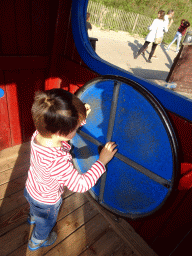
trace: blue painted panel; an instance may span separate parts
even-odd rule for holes
[[[73,150],[72,150],[74,155],[73,160],[75,167],[79,172],[84,173],[88,171],[94,163],[98,160],[99,156],[98,150],[98,146],[95,145],[91,143],[85,139],[80,136],[81,135],[76,134],[72,141],[73,145]],[[92,190],[98,197],[100,189],[100,185],[101,181],[99,179],[98,181],[94,187],[93,186]]]
[[[90,104],[91,108],[91,111],[88,118],[87,117],[86,126],[82,127],[82,131],[83,131],[90,135],[94,138],[101,142],[102,144],[106,144],[106,139],[110,113],[111,103],[113,92],[113,87],[114,81],[109,80],[106,84],[106,82],[101,81],[96,84],[93,83],[89,88],[88,87],[81,96],[81,100],[86,103]]]
[[[129,214],[135,217],[138,215],[150,213],[160,206],[163,201],[169,192],[168,189],[157,183],[152,180],[136,170],[115,158],[108,164],[107,178],[107,182],[105,183],[104,202],[108,208],[118,211],[124,214]]]
[[[173,168],[173,164],[172,153],[169,138],[165,128],[160,117],[154,108],[139,92],[135,90],[131,87],[125,84],[121,84],[120,90],[114,127],[112,141],[115,141],[119,146],[119,153],[127,157],[153,172],[166,179],[172,180]]]

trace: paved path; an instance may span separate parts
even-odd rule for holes
[[[167,52],[165,49],[167,47],[162,43],[158,48],[156,52],[158,59],[152,58],[152,63],[145,62],[148,58],[151,48],[150,44],[146,52],[145,57],[141,55],[135,60],[132,55],[137,52],[139,48],[144,44],[144,38],[134,37],[125,32],[120,31],[118,32],[101,30],[93,26],[93,31],[88,35],[98,38],[98,40],[96,43],[96,52],[100,57],[109,62],[130,72],[135,75],[145,79],[148,79],[160,85],[165,86],[166,82],[165,81],[168,75],[170,69],[176,56],[175,46]],[[185,93],[179,93],[181,94],[191,99],[192,99],[192,95]]]
[[[105,38],[97,38],[99,39],[96,45],[96,51],[98,55],[109,62],[130,72],[136,75],[146,79],[156,79],[165,81],[176,54],[172,49],[167,53],[165,49],[164,45],[159,46],[156,53],[158,59],[152,58],[152,63],[145,62],[148,58],[151,48],[151,44],[148,48],[144,58],[141,54],[136,61],[133,57],[133,54],[137,52],[140,47],[142,46],[142,42],[138,39],[134,39],[133,42],[124,42],[116,40]]]

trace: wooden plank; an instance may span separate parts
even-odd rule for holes
[[[34,77],[34,92],[41,91],[45,90],[45,79],[47,74],[49,59],[47,59],[47,63],[44,69],[34,69],[33,68],[32,73]]]
[[[70,92],[74,93],[77,90],[84,85],[84,84],[97,76],[94,72],[91,71],[72,61],[70,61],[65,58],[61,56],[58,61],[59,65],[60,66],[56,67],[57,71],[58,69],[59,77],[62,77],[63,81],[61,86],[63,89],[63,85],[65,82],[67,87],[68,86],[70,90]]]
[[[4,256],[7,255],[15,250],[19,247],[23,245],[23,243],[27,243],[29,237],[29,233],[30,231],[33,227],[28,225],[27,222],[26,223],[21,225],[14,229],[4,235],[0,237],[0,256]],[[16,254],[14,255],[18,255],[20,254]]]
[[[15,55],[18,53],[17,46],[16,24],[15,21],[15,13],[14,4],[15,0],[11,0],[7,1],[0,1],[0,9],[4,11],[1,12],[0,19],[0,28],[2,47],[2,54],[0,55]]]
[[[20,154],[19,156],[12,158],[6,159],[8,160],[4,159],[3,161],[0,161],[0,173],[3,173],[5,171],[10,171],[14,169],[15,168],[19,169],[20,168],[21,168],[28,163],[29,163],[30,159],[30,152],[26,152],[25,154]],[[0,180],[1,182],[2,184],[2,175]]]
[[[113,253],[112,255],[115,256],[134,256],[138,255],[134,253],[128,246],[124,244],[122,247],[121,245],[121,247],[118,251]]]
[[[28,158],[27,161],[25,160],[26,162],[19,165],[15,164],[17,165],[13,168],[5,171],[1,173],[0,185],[5,184],[3,183],[7,183],[11,181],[27,174],[29,169],[30,163],[30,162]]]
[[[65,191],[67,192],[62,195],[63,201],[61,209],[59,213],[58,220],[58,221],[70,214],[78,208],[82,206],[88,202],[87,198],[83,196],[83,195],[79,193],[75,193],[68,190]]]
[[[44,0],[40,1],[36,0],[33,0],[32,3],[31,13],[32,15],[32,27],[31,31],[32,37],[32,51],[33,55],[39,54],[38,55],[52,54],[52,51],[54,39],[54,34],[56,29],[57,19],[57,14],[59,2],[59,0],[55,1],[56,0]],[[60,36],[62,36],[63,31],[62,30]]]
[[[49,13],[49,21],[48,38],[48,43],[47,41],[48,47],[48,52],[50,56],[53,52],[53,48],[55,36],[56,27],[57,23],[57,18],[59,6],[59,0],[47,0],[50,10]]]
[[[21,122],[20,125],[22,133],[22,141],[25,141],[26,139],[30,139],[30,138],[35,130],[32,118],[31,112],[31,108],[33,103],[35,91],[34,90],[34,86],[36,78],[35,76],[35,72],[32,71],[34,70],[20,70],[19,75],[17,78],[17,89],[18,93],[19,113]]]
[[[70,24],[68,28],[67,42],[65,46],[64,54],[69,60],[73,60],[74,53],[75,47],[76,49],[73,37],[71,24],[71,20],[70,19]]]
[[[21,190],[16,193],[12,195],[0,200],[0,216],[2,216],[9,213],[10,212],[20,207],[26,203],[26,200],[23,194],[24,194],[24,189]],[[73,192],[66,190],[63,195],[63,198],[66,198],[73,194]]]
[[[137,255],[144,256],[148,256],[152,255],[155,256],[157,255],[148,245],[135,231],[128,222],[127,222],[121,218],[118,219],[118,222],[115,221],[116,218],[117,217],[107,211],[96,202],[90,195],[91,194],[86,193],[86,195],[89,201],[93,203],[94,207],[101,213],[110,224],[115,231],[128,245]]]
[[[24,192],[23,188],[22,190],[18,191],[18,192],[0,200],[0,216],[7,214],[12,211],[15,210],[20,207],[27,202],[23,194]]]
[[[80,254],[82,256],[95,256],[93,255],[102,256],[114,255],[115,251],[116,253],[124,243],[122,239],[111,229],[98,240],[93,244],[89,246],[89,247],[87,250]],[[132,252],[130,248],[129,250],[130,254]]]
[[[62,65],[59,58],[61,55],[65,54],[65,49],[67,45],[67,41],[69,28],[70,24],[71,7],[72,1],[67,1],[59,0],[59,3],[57,15],[57,20],[55,32],[54,37],[53,49],[52,53],[51,66],[49,76],[52,77],[60,77],[60,69]]]
[[[33,102],[35,90],[37,88],[36,81],[39,80],[39,73],[37,73],[33,70],[15,70],[13,71],[5,71],[5,79],[7,91],[7,98],[9,114],[10,128],[11,132],[12,146],[16,145],[30,138],[35,129],[32,119],[31,112],[31,107]],[[44,77],[40,77],[43,79],[42,86],[44,82]]]
[[[11,145],[13,146],[18,144],[22,142],[21,122],[19,105],[18,98],[18,92],[17,85],[18,75],[19,77],[18,71],[5,71],[5,79],[7,95],[8,108],[10,125],[11,139]]]
[[[31,55],[32,46],[31,43],[31,18],[30,5],[30,1],[22,0],[16,0],[15,3],[15,14],[16,30],[17,36],[18,54],[21,55]]]
[[[58,256],[63,255],[72,256],[76,256],[80,254],[80,253],[84,251],[95,242],[109,230],[109,225],[102,216],[102,215],[98,214],[88,222],[86,221],[84,225],[81,225],[81,227],[68,237],[55,247],[50,250],[46,253],[46,255],[51,256],[51,255]],[[85,217],[86,211],[81,214]],[[74,224],[74,220],[71,218],[70,222],[72,221]],[[75,219],[76,225],[79,224]],[[65,228],[63,228],[64,233],[65,232]]]
[[[2,199],[11,195],[23,189],[24,189],[25,184],[27,177],[27,175],[25,175],[23,176],[18,178],[14,180],[9,182],[10,183],[6,183],[0,186],[0,199]]]
[[[6,214],[0,218],[0,235],[2,235],[9,231],[26,222],[29,211],[29,203],[28,205],[26,198],[25,200],[25,204]],[[58,221],[75,210],[76,208],[80,207],[87,202],[87,198],[77,195],[79,194],[71,194],[71,196],[67,197],[61,207],[59,216],[58,217]],[[6,207],[5,203],[4,205],[3,203],[3,207]]]
[[[29,157],[30,151],[30,142],[28,142],[26,143],[20,144],[13,147],[8,148],[1,151],[0,152],[0,172],[7,170],[14,167],[17,162],[18,164],[23,162],[23,159],[25,159]],[[19,156],[21,157],[18,157]]]
[[[81,58],[79,54],[75,45],[74,44],[74,49],[73,60],[80,65],[81,65]]]
[[[49,25],[49,18],[51,5],[50,7],[46,0],[37,1],[39,0],[33,0],[32,3],[31,11],[32,15],[32,27],[31,31],[32,37],[32,54],[35,55],[43,55],[48,54],[48,45]]]
[[[38,70],[34,69],[29,72],[27,78],[26,75],[26,71],[22,71],[23,75],[22,76],[22,82],[24,79],[24,83],[22,83],[23,87],[23,89],[21,85],[20,87],[21,89],[20,94],[21,92],[22,106],[22,110],[23,116],[22,114],[23,130],[23,140],[24,142],[30,140],[33,133],[34,133],[35,129],[34,123],[32,119],[31,110],[32,105],[34,100],[35,92],[39,91],[43,91],[45,87],[45,74],[46,74],[45,70]],[[26,79],[28,79],[28,86],[26,86]],[[24,77],[26,77],[25,81]],[[23,100],[25,97],[25,101]],[[26,105],[28,105],[27,109]]]
[[[21,224],[27,221],[27,217],[29,212],[29,205],[30,204],[26,203],[25,204],[20,207],[16,208],[14,211],[10,212],[7,214],[3,216],[1,216],[0,221],[0,236],[6,234],[4,233],[8,232]],[[26,200],[24,201],[26,202]]]
[[[54,57],[65,54],[65,50],[66,46],[68,43],[68,36],[70,24],[71,9],[72,1],[65,1],[59,0],[59,6],[57,18],[57,27],[55,31],[56,33],[54,37],[55,37],[54,46],[53,48],[54,52]]]
[[[58,221],[56,227],[54,228],[57,232],[58,236],[56,242],[51,246],[39,249],[38,251],[31,252],[27,247],[28,240],[29,236],[29,225],[23,224],[3,236],[0,237],[0,251],[3,249],[5,255],[9,254],[13,256],[14,255],[24,256],[33,255],[31,256],[43,255],[52,248],[53,248],[57,245],[59,246],[62,240],[64,240],[76,231],[79,227],[84,226],[84,223],[87,222],[95,216],[98,212],[89,204],[91,203],[86,203],[86,204],[74,211],[70,214]],[[68,255],[67,253],[65,254],[59,254],[62,255]],[[74,248],[74,243],[73,246]]]
[[[4,90],[4,95],[1,99],[0,97],[0,124],[1,122],[0,131],[0,150],[7,148],[11,146],[11,140],[10,127],[8,109],[8,105],[6,91],[6,87],[4,83],[4,75],[2,70],[0,70],[0,88]]]
[[[5,152],[6,152],[10,153],[9,149],[6,149],[2,154],[2,159],[0,162],[1,176],[0,181],[0,185],[7,183],[22,176],[27,174],[30,164],[30,156],[29,143],[26,145],[21,145],[20,149],[19,147],[16,146],[16,150],[17,149],[19,148],[19,151],[14,151],[14,153],[15,153],[13,158],[6,157]]]
[[[61,78],[62,82],[60,87],[66,90],[70,89],[70,92],[74,93],[77,90],[84,85],[84,84],[97,76],[98,75],[88,69],[72,61],[67,60],[65,57],[61,56],[57,57],[57,64],[54,66],[57,77]]]
[[[21,69],[25,70],[38,69],[43,69],[41,70],[48,68],[49,62],[49,56],[0,56],[0,70],[10,70]]]

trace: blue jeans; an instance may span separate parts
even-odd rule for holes
[[[175,35],[175,36],[172,42],[168,45],[167,49],[170,49],[170,47],[177,39],[177,45],[176,50],[178,53],[179,49],[180,43],[182,36],[183,35],[179,32],[178,31]]]
[[[59,210],[62,203],[62,197],[56,204],[52,205],[45,204],[38,202],[31,197],[25,187],[24,191],[24,195],[30,205],[30,215],[34,217],[35,221],[35,226],[32,233],[32,238],[36,238],[33,240],[45,240],[49,235],[56,223]]]

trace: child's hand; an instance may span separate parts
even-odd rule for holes
[[[91,111],[91,108],[89,104],[85,103],[84,105],[86,109],[86,118]]]
[[[107,143],[106,143],[103,149],[102,149],[99,157],[99,161],[100,161],[105,165],[111,160],[117,151],[118,150],[114,148],[118,145],[115,144],[115,142],[109,142]]]

